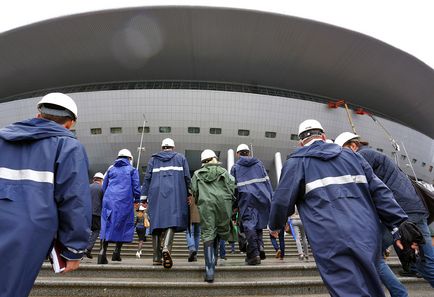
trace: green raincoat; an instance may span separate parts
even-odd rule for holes
[[[230,223],[232,212],[232,204],[234,200],[235,183],[233,177],[223,168],[217,163],[208,163],[201,168],[195,171],[192,181],[192,191],[199,211],[202,236],[204,242],[214,240],[218,235],[220,239],[228,240],[230,233]]]

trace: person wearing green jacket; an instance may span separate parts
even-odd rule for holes
[[[194,198],[200,214],[201,236],[204,243],[205,267],[205,273],[204,280],[207,282],[213,282],[214,278],[215,266],[217,258],[217,248],[219,239],[228,240],[230,235],[230,222],[232,214],[232,206],[234,201],[235,183],[233,178],[220,164],[214,151],[207,149],[201,153],[202,168],[195,171],[192,180],[192,190]]]

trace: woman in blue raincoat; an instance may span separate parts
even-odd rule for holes
[[[134,201],[138,202],[140,199],[140,185],[138,172],[131,164],[133,158],[130,151],[126,149],[121,149],[118,154],[118,157],[106,173],[102,188],[104,192],[103,203],[101,217],[101,231],[100,235],[101,241],[101,249],[98,256],[98,264],[108,264],[106,256],[107,248],[109,242],[116,242],[116,247],[112,256],[112,261],[121,261],[120,255],[123,242],[132,242],[134,233]]]

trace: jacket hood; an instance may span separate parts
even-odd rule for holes
[[[131,165],[128,159],[126,158],[120,158],[115,160],[114,165],[115,167],[119,167]]]
[[[205,164],[197,173],[200,179],[206,182],[212,182],[219,178],[219,177],[225,173],[225,169],[222,168],[219,163],[215,163],[217,164]]]
[[[242,157],[244,156],[240,157],[236,164],[238,164],[242,166],[249,167],[258,163],[260,161],[257,158],[253,157]]]
[[[57,137],[62,136],[75,138],[74,134],[70,131],[62,126],[52,121],[40,118],[31,119],[11,124],[0,130],[0,139],[12,142],[25,141],[33,141],[51,137]]]
[[[334,158],[339,155],[342,151],[342,147],[336,144],[330,143],[326,143],[322,141],[317,141],[310,145],[311,146],[306,146],[299,149],[293,153],[288,156],[294,158],[300,158],[307,157],[318,158],[324,160],[329,160]]]
[[[168,161],[174,157],[177,153],[173,151],[162,151],[158,153],[152,155],[152,157],[156,158],[164,162]]]

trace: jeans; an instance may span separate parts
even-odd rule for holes
[[[219,240],[219,252],[220,258],[225,258],[226,254],[226,250],[225,245],[226,242],[223,240]]]
[[[270,240],[275,250],[277,251],[280,249],[281,253],[281,257],[284,257],[285,251],[284,233],[285,234],[284,228],[282,228],[279,233],[279,245],[277,243],[277,239],[270,235]],[[280,245],[280,247],[278,246]]]
[[[383,256],[386,249],[393,244],[393,239],[391,234],[389,230],[384,226],[382,226],[382,243],[381,254],[380,254],[376,264],[376,268],[382,282],[388,290],[391,296],[392,297],[407,297],[408,293],[406,288],[398,279],[384,259]]]
[[[190,234],[187,229],[186,233],[186,238],[187,244],[189,251],[198,251],[200,239],[200,224],[198,223],[192,223],[190,227]]]
[[[413,214],[408,214],[409,220],[417,225],[420,229],[423,235],[426,242],[425,244],[421,246],[424,254],[425,259],[423,261],[419,261],[414,265],[417,272],[418,272],[422,275],[424,279],[428,281],[434,289],[434,252],[433,247],[431,241],[431,234],[429,228],[427,224],[427,215]]]

